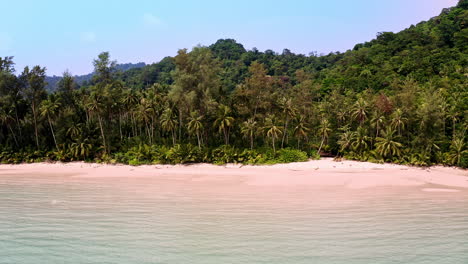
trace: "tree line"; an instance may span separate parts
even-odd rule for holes
[[[158,63],[124,71],[118,71],[108,52],[103,52],[93,61],[94,73],[91,81],[79,84],[67,70],[53,92],[46,93],[46,69],[40,66],[26,67],[19,74],[15,72],[13,57],[0,57],[0,161],[15,162],[43,160],[89,160],[133,163],[150,162],[229,162],[234,161],[251,163],[300,160],[321,155],[342,156],[356,160],[383,161],[420,165],[445,164],[466,167],[468,163],[466,144],[467,84],[467,1],[460,1],[457,6],[443,11],[441,15],[397,33],[382,32],[372,41],[356,45],[352,50],[321,55],[313,53],[307,56],[293,53],[286,49],[279,55],[272,51],[245,50],[242,45],[231,39],[223,39],[208,47],[197,46],[190,51],[182,48],[175,57],[167,57]]]

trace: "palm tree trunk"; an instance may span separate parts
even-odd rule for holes
[[[281,144],[281,148],[285,147],[284,146],[284,142],[286,138],[288,133],[287,132],[289,120],[289,116],[287,115],[285,122],[284,131]]]
[[[104,148],[104,149],[107,153],[107,148],[106,143],[104,131],[101,117],[99,115],[98,118],[101,134],[102,139]]]
[[[59,150],[59,149],[56,139],[52,124],[50,118],[48,114],[47,119],[48,117],[48,122],[50,127],[54,142],[57,150]]]
[[[198,129],[196,133],[197,137],[198,145],[199,149],[201,149],[201,145],[199,132]]]
[[[250,147],[252,151],[253,149],[253,136],[251,133],[250,138]]]
[[[10,125],[7,125],[7,126],[9,129],[13,137],[16,147],[18,147],[18,142],[16,138],[15,133],[14,134],[13,130]]]
[[[320,156],[320,152],[322,148],[325,138],[323,137],[322,136],[322,140],[319,148],[317,152]]]
[[[33,117],[34,122],[35,138],[37,148],[39,148],[38,135],[37,123],[37,119],[35,107],[35,106],[34,102],[32,105]]]

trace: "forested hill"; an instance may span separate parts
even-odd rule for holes
[[[50,92],[52,92],[56,90],[57,89],[57,85],[62,78],[62,76],[58,76],[55,75],[51,76],[46,76],[45,80],[47,84],[46,86],[46,90]],[[147,65],[143,62],[138,62],[140,63],[132,64],[134,63],[117,64],[115,68],[116,71],[124,72],[125,71],[136,68],[141,68]],[[76,75],[74,76],[75,82],[79,85],[81,85],[92,80],[94,73],[90,73],[88,74],[80,75]]]
[[[427,82],[432,79],[444,77],[461,79],[460,72],[467,64],[468,29],[466,27],[467,20],[466,1],[460,1],[457,7],[444,9],[440,15],[429,20],[410,27],[398,33],[386,32],[379,32],[376,38],[368,42],[355,45],[353,49],[343,53],[338,52],[320,56],[314,53],[307,55],[295,54],[285,48],[280,55],[271,50],[261,52],[255,49],[248,51],[233,39],[220,39],[214,44],[208,47],[214,56],[218,58],[224,70],[223,80],[231,91],[236,85],[243,82],[248,74],[248,68],[253,61],[260,62],[265,68],[268,75],[286,78],[293,85],[298,84],[297,69],[305,72],[312,79],[320,84],[324,92],[334,87],[349,88],[356,91],[368,89],[378,90],[390,87],[391,81],[397,79],[406,79],[411,78],[419,82]],[[141,88],[157,82],[170,84],[174,80],[167,74],[175,69],[173,57],[167,57],[159,63],[133,70],[123,74],[122,79],[134,87]]]
[[[222,39],[207,47],[197,46],[191,50],[181,49],[175,57],[167,57],[157,63],[123,71],[116,71],[116,62],[111,60],[109,52],[102,52],[93,62],[95,75],[80,87],[77,80],[67,72],[57,85],[57,92],[46,94],[45,89],[45,69],[39,66],[27,67],[18,75],[14,74],[12,56],[0,60],[0,161],[11,162],[45,160],[89,160],[137,164],[146,163],[226,162],[261,163],[294,161],[326,154],[361,160],[422,165],[441,164],[468,167],[468,152],[466,146],[468,103],[468,52],[468,0],[461,0],[455,7],[444,9],[440,15],[396,33],[380,32],[374,40],[357,45],[351,50],[324,55],[312,54],[307,55],[295,54],[286,49],[280,54],[270,51],[247,50],[233,39]]]

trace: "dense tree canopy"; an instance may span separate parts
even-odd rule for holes
[[[286,49],[280,54],[270,51],[247,50],[233,39],[222,39],[208,47],[197,46],[190,51],[183,49],[174,57],[166,57],[158,63],[124,71],[118,71],[108,52],[102,52],[93,62],[95,69],[92,79],[79,85],[67,70],[54,92],[46,94],[45,69],[39,66],[27,67],[19,74],[15,74],[13,57],[0,58],[0,158],[5,162],[29,161],[44,158],[55,160],[113,160],[123,162],[187,162],[206,161],[221,162],[234,161],[255,163],[270,157],[293,155],[297,161],[304,158],[303,151],[310,156],[328,154],[363,160],[400,162],[421,165],[440,163],[467,167],[468,163],[466,142],[468,98],[467,81],[468,12],[466,0],[461,0],[456,7],[446,9],[438,16],[397,33],[381,32],[371,41],[357,45],[351,50],[323,55],[311,54],[307,56]],[[280,158],[276,161],[289,161]]]

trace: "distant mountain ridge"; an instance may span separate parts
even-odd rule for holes
[[[131,63],[117,64],[116,66],[116,70],[122,72],[129,71],[127,70],[145,67],[147,64],[143,62],[138,62],[140,63]],[[46,78],[47,86],[45,87],[47,91],[51,92],[56,90],[58,82],[62,79],[62,76],[58,76],[55,75],[51,76],[47,76]],[[75,75],[74,77],[77,84],[80,85],[85,82],[91,80],[94,75],[94,73],[88,73],[90,74],[79,75]]]

